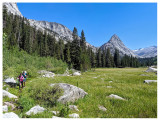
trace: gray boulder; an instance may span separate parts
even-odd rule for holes
[[[14,80],[13,76],[11,79],[10,77],[6,79],[5,78],[4,82],[9,85],[14,86],[16,86],[16,80]]]
[[[69,117],[72,118],[80,118],[79,115],[80,114],[74,113],[73,114],[69,114]]]
[[[13,98],[18,98],[18,97],[12,94],[5,90],[3,90],[3,97],[8,96],[6,97]]]
[[[3,118],[19,118],[18,115],[12,112],[8,113],[3,114]]]
[[[35,114],[44,112],[44,110],[47,110],[45,108],[41,107],[38,105],[33,107],[27,112],[26,111],[26,115],[31,115],[31,114],[35,115]]]
[[[55,115],[59,114],[59,111],[50,111]]]
[[[61,117],[53,116],[51,117],[54,118],[59,118]]]
[[[116,99],[125,100],[125,99],[117,95],[113,94],[109,95],[108,97]]]
[[[157,69],[155,68],[150,67],[144,72],[157,72]]]
[[[77,107],[78,106],[73,105],[69,105],[69,107],[70,109],[75,111],[79,111]]]
[[[145,80],[144,83],[146,83],[157,82],[157,80]]]
[[[42,75],[40,76],[43,77],[54,78],[55,74],[52,72],[44,70],[41,70],[37,72]]]
[[[99,108],[98,106],[99,110],[104,111],[108,110],[103,106],[99,106]]]
[[[74,71],[73,76],[80,76],[82,74],[79,72],[75,72]]]
[[[8,107],[9,106],[6,105],[2,106],[3,112],[8,112]]]
[[[86,92],[82,89],[72,85],[64,83],[56,83],[54,84],[49,85],[51,86],[58,85],[60,88],[64,90],[64,92],[62,96],[58,99],[58,102],[60,102],[64,104],[67,102],[74,102],[80,98],[82,98],[89,93]]]
[[[9,102],[4,102],[5,105],[10,106],[11,106],[12,110],[14,110],[16,106],[13,104]]]

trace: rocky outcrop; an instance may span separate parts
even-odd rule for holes
[[[11,109],[14,110],[16,106],[10,102],[4,102],[5,105],[10,106],[11,106]]]
[[[75,72],[74,71],[73,76],[80,76],[82,74],[79,72]]]
[[[72,85],[64,83],[57,83],[49,85],[52,86],[58,85],[62,90],[63,88],[64,92],[62,96],[58,99],[58,102],[60,102],[64,104],[68,102],[74,102],[80,98],[85,98],[83,97],[89,93],[86,92],[82,89]]]
[[[35,114],[44,112],[46,109],[42,107],[41,107],[39,105],[32,107],[27,113],[26,111],[26,115],[31,115],[31,114],[35,115]]]
[[[100,48],[103,52],[103,50],[107,50],[107,48],[110,48],[110,51],[113,56],[115,52],[115,49],[119,50],[119,54],[121,57],[125,55],[126,53],[126,55],[135,57],[136,56],[133,51],[126,47],[120,39],[116,34],[114,34],[109,41],[101,46]]]
[[[6,105],[2,106],[3,112],[8,112],[8,107],[9,106]]]
[[[18,98],[18,97],[10,93],[5,90],[3,90],[3,97],[8,96],[6,97],[13,98]]]
[[[8,113],[3,114],[3,118],[18,118],[20,117],[16,114],[12,112]]]
[[[99,110],[104,111],[108,110],[103,106],[99,106],[99,108],[98,106]]]
[[[55,115],[59,114],[59,111],[50,111]]]

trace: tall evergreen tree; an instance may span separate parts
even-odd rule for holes
[[[116,48],[115,50],[114,59],[115,66],[118,67],[120,66],[120,61],[119,52]]]

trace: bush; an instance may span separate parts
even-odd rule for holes
[[[29,90],[29,92],[31,95],[31,97],[38,101],[40,102],[38,103],[43,103],[49,105],[51,105],[52,106],[57,104],[57,99],[63,94],[63,90],[57,85],[56,85],[53,87],[49,86],[46,82],[41,81],[41,82],[36,83],[31,86]]]

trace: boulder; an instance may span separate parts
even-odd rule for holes
[[[108,88],[112,88],[112,86],[105,86]]]
[[[53,116],[51,117],[54,118],[59,118],[61,117]]]
[[[99,108],[98,106],[99,110],[104,111],[108,110],[103,106],[99,106]]]
[[[3,112],[8,112],[8,107],[9,106],[6,105],[2,106]]]
[[[16,86],[17,84],[16,85],[16,80],[14,80],[13,76],[11,79],[10,77],[6,79],[5,78],[4,82],[9,85],[12,86]]]
[[[59,111],[50,111],[55,115],[59,114]]]
[[[112,83],[112,81],[109,81],[109,83]]]
[[[125,100],[125,99],[117,95],[113,94],[109,95],[108,97],[116,99]]]
[[[19,118],[18,115],[12,112],[8,113],[3,114],[3,118]]]
[[[69,105],[69,107],[70,109],[75,111],[79,111],[77,107],[78,106],[73,105]]]
[[[73,76],[80,76],[82,74],[79,72],[75,72],[74,71]]]
[[[157,69],[155,68],[150,67],[144,72],[157,72]]]
[[[54,78],[55,74],[52,72],[44,70],[41,70],[37,72],[42,75],[42,77]]]
[[[50,86],[58,85],[60,88],[64,90],[64,92],[62,96],[60,96],[60,99],[59,97],[58,102],[60,102],[64,104],[68,102],[74,102],[80,98],[82,98],[89,93],[86,92],[82,89],[72,85],[64,83],[56,83],[54,84],[50,84]]]
[[[69,114],[69,117],[72,118],[79,118],[79,114],[75,113],[71,114]]]
[[[146,83],[157,82],[157,80],[145,80],[144,83]]]
[[[12,94],[5,90],[3,90],[3,97],[8,96],[6,97],[13,98],[18,98],[18,97]]]
[[[27,112],[26,111],[26,115],[31,115],[31,114],[35,115],[35,114],[44,112],[44,110],[47,110],[45,108],[41,107],[38,105],[33,107]]]
[[[11,106],[12,110],[14,110],[16,106],[13,104],[9,102],[4,102],[5,105],[10,106]]]

